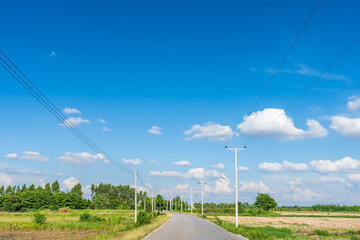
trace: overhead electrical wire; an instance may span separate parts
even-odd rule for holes
[[[339,55],[335,58],[319,76],[307,87],[287,106],[284,110],[287,111],[297,103],[319,80],[336,64],[355,44],[360,38],[360,35],[358,35]],[[252,143],[254,141],[269,129],[269,127],[277,121],[281,116],[280,114],[278,117],[274,119],[271,123],[260,132],[251,139],[247,144],[248,145]]]
[[[313,16],[317,10],[322,1],[323,0],[319,0],[313,9],[311,13],[300,30],[294,41],[292,43],[288,49],[286,53],[279,64],[262,91],[259,96],[251,107],[248,113],[248,117],[251,114],[267,90],[277,74],[287,58],[294,47],[296,43],[304,31]],[[225,150],[226,149],[222,149],[218,157],[215,161],[215,164],[220,160]],[[232,135],[230,139],[227,143],[227,147],[232,141],[234,137],[234,135]]]
[[[98,146],[77,127],[70,121],[67,118],[35,85],[11,60],[1,49],[0,52],[7,60],[0,56],[0,65],[19,83],[44,107],[56,118],[76,136],[93,150],[97,153],[101,154],[113,165],[118,168],[125,173],[132,175],[134,174],[134,170],[133,170],[128,167],[121,164],[115,160]],[[27,80],[25,82],[24,78]]]

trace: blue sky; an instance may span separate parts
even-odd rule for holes
[[[233,137],[230,146],[243,146],[274,119],[278,119],[265,134],[250,144],[246,152],[239,152],[239,166],[247,167],[239,171],[240,201],[253,202],[257,192],[269,192],[281,205],[325,203],[358,204],[360,180],[359,142],[360,136],[360,103],[358,61],[360,46],[359,42],[289,111],[283,111],[334,59],[359,33],[355,28],[360,22],[359,16],[360,4],[356,1],[345,2],[323,1],[276,77],[251,115],[244,118],[283,57],[315,5],[316,1],[78,1],[12,1],[3,4],[1,45],[3,51],[11,57],[40,89],[61,109],[77,109],[80,113],[64,113],[70,118],[81,118],[78,127],[114,158],[133,169],[138,169],[143,180],[165,195],[170,189],[174,192],[194,186],[199,189],[198,180],[205,178],[209,184],[206,188],[206,202],[231,202],[234,197],[234,170],[233,153],[227,151],[221,154],[225,145]],[[1,72],[0,105],[3,114],[0,120],[0,184],[41,184],[58,179],[65,190],[78,181],[84,186],[94,183],[133,184],[133,179],[107,163],[76,138],[27,93],[3,68]],[[226,169],[218,169],[212,165],[222,163]],[[220,179],[222,173],[231,183]],[[187,161],[182,166],[173,163]]]

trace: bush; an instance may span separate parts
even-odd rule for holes
[[[325,236],[330,236],[330,235],[327,231],[323,230],[315,230],[312,235]]]
[[[80,221],[85,222],[94,222],[103,221],[104,219],[96,215],[92,215],[88,213],[82,213],[80,216]]]
[[[42,225],[46,223],[46,215],[39,212],[35,212],[33,215],[33,221],[34,223]]]
[[[140,211],[137,216],[137,223],[140,225],[149,224],[151,222],[151,218],[149,214],[148,213],[144,211]]]

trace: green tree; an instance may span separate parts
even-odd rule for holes
[[[45,190],[47,191],[51,191],[51,188],[50,183],[46,183],[45,186]]]
[[[277,205],[276,201],[268,194],[258,193],[255,203],[254,203],[256,207],[263,209],[264,211],[268,211],[276,207]]]
[[[76,195],[81,196],[83,195],[82,188],[81,184],[80,183],[76,184],[71,190],[71,193]]]
[[[60,192],[60,186],[58,181],[56,180],[51,186],[53,192],[56,193]]]

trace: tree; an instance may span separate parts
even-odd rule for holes
[[[268,211],[276,207],[277,205],[276,201],[268,194],[258,193],[258,195],[255,202],[255,206],[264,210],[264,211]]]
[[[45,190],[47,191],[51,191],[51,188],[50,183],[46,183],[45,186]]]
[[[56,180],[51,186],[52,190],[54,193],[58,193],[60,190],[60,186],[58,181]]]
[[[81,184],[80,183],[76,184],[71,190],[71,193],[76,195],[81,196],[83,195],[82,188]]]

